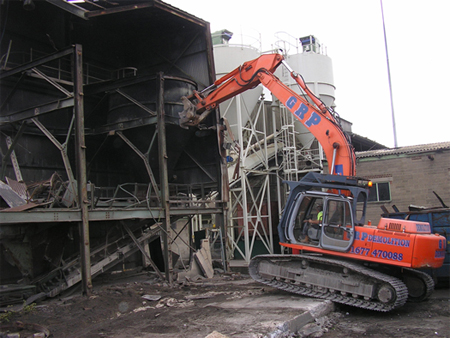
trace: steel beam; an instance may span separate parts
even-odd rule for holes
[[[112,14],[135,10],[146,9],[144,8],[154,7],[154,1],[147,1],[149,2],[144,2],[139,4],[135,4],[122,6],[117,6],[113,8],[109,8],[101,10],[89,11],[87,11],[86,16],[88,18]]]
[[[121,222],[121,223],[123,227],[144,256],[146,257],[150,264],[157,274],[164,281],[164,277],[156,265],[148,254],[144,249],[135,236],[131,230],[126,224],[125,222]]]
[[[210,178],[212,182],[216,182],[216,180],[213,176],[213,175],[209,173],[207,169],[193,156],[192,155],[188,149],[189,148],[185,148],[184,151],[199,168]]]
[[[95,128],[90,131],[90,134],[94,135],[98,135],[107,133],[115,131],[131,129],[148,125],[154,125],[158,119],[156,117],[150,116],[151,117],[139,118],[127,121],[119,122],[110,124]]]
[[[69,97],[67,98],[55,101],[20,111],[12,113],[8,115],[0,117],[0,125],[5,124],[12,123],[28,119],[57,111],[63,109],[68,108],[74,106],[74,97]]]
[[[6,211],[0,212],[1,224],[6,225],[35,224],[53,222],[81,222],[80,209],[58,209],[54,208],[50,210],[46,209],[36,209],[19,212],[10,212]],[[160,208],[149,209],[145,208],[139,209],[97,209],[89,211],[89,222],[115,220],[138,219],[162,219],[165,215],[164,211]],[[222,214],[221,206],[214,208],[205,208],[201,207],[189,208],[170,208],[171,215],[176,216],[202,215],[215,214]]]
[[[63,93],[68,97],[72,97],[72,93],[67,90],[62,86],[55,81],[50,77],[45,74],[35,67],[31,69],[38,77],[46,81],[54,87]]]
[[[4,79],[10,76],[17,74],[49,62],[68,55],[72,54],[73,50],[73,47],[69,47],[69,48],[62,50],[44,57],[40,58],[37,59],[31,62],[23,64],[21,66],[11,69],[11,70],[0,73],[0,80]]]
[[[85,16],[89,11],[73,3],[67,1],[59,0],[45,0],[48,2],[70,13],[83,19],[87,20],[89,19]]]
[[[116,92],[125,98],[139,107],[143,110],[150,114],[151,116],[155,116],[156,114],[156,113],[129,95],[125,93],[119,89],[117,89]]]
[[[145,166],[151,182],[151,184],[154,190],[157,195],[158,201],[161,202],[160,196],[160,192],[159,190],[155,179],[147,156],[140,151],[134,144],[119,131],[118,130],[117,135],[139,156],[143,161]]]

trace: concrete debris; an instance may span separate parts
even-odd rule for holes
[[[193,306],[194,304],[195,303],[191,300],[186,300],[188,301],[182,300],[178,300],[174,298],[164,298],[160,300],[156,306],[156,308],[169,307],[183,308]]]
[[[147,306],[143,306],[145,307],[139,307],[133,310],[134,313],[145,311],[149,309],[155,309],[155,307]]]
[[[215,297],[215,296],[221,294],[225,294],[222,292],[217,292],[211,291],[202,294],[192,295],[188,295],[184,297],[188,300],[190,300],[207,299]]]
[[[33,338],[44,338],[46,337],[45,333],[41,332],[33,334]]]
[[[45,338],[50,336],[50,331],[45,327],[41,325],[32,323],[24,323],[20,321],[15,322],[10,324],[2,325],[0,329],[0,337],[16,338],[24,337],[28,337]]]
[[[197,251],[194,255],[194,257],[205,277],[209,278],[213,278],[214,274],[214,271],[212,265],[211,251],[210,250],[209,239],[203,239],[201,242],[201,249]]]
[[[307,338],[305,337],[311,338],[322,337],[322,335],[328,331],[330,325],[330,321],[328,317],[329,316],[322,316],[324,317],[317,318],[312,322],[305,325],[304,325],[298,333],[298,336],[302,338]]]
[[[178,282],[188,281],[189,282],[194,282],[199,280],[205,277],[208,278],[214,278],[214,272],[210,248],[209,239],[203,239],[201,242],[201,249],[196,252],[193,256],[193,258],[190,263],[189,270],[187,271],[183,271],[178,273]]]
[[[229,336],[224,335],[216,331],[211,332],[213,333],[208,334],[205,338],[229,338]]]
[[[143,295],[142,298],[150,301],[157,301],[161,299],[161,296],[159,295]]]

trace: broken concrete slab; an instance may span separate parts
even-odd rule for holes
[[[192,258],[189,266],[189,270],[185,271],[182,271],[178,272],[178,276],[177,278],[178,282],[182,282],[186,280],[189,281],[193,281],[198,280],[203,278],[202,275],[202,271],[194,258]]]
[[[211,251],[210,250],[209,239],[203,239],[201,242],[201,249],[194,254],[194,257],[205,277],[210,278],[214,277],[214,271],[212,265]]]
[[[88,299],[81,295],[62,300],[55,299],[47,300],[45,311],[37,311],[27,314],[17,315],[17,319],[24,322],[49,323],[48,329],[57,337],[81,337],[100,332],[109,337],[134,338],[163,338],[172,337],[203,338],[215,332],[230,338],[260,338],[264,337],[283,338],[295,336],[295,331],[303,332],[310,323],[320,323],[319,318],[315,318],[315,314],[325,310],[329,311],[329,302],[296,296],[268,286],[262,286],[248,277],[243,277],[233,280],[217,275],[212,279],[204,279],[204,283],[187,283],[178,289],[161,284],[154,272],[151,275],[141,274],[121,279],[107,280],[105,284],[96,286],[96,295]],[[150,302],[142,298],[143,295],[162,295],[160,301]],[[87,318],[93,318],[82,326],[72,318]],[[58,320],[53,319],[58,314]]]
[[[200,268],[204,276],[208,278],[212,278],[214,275],[214,271],[210,262],[209,263],[206,257],[205,259],[206,253],[202,252],[203,248],[201,250],[195,253],[194,256],[195,260]]]
[[[180,282],[187,280],[189,281],[201,279],[203,276],[207,278],[214,278],[214,270],[212,264],[211,252],[210,250],[209,239],[205,239],[201,241],[201,249],[194,253],[190,263],[189,270],[179,272],[177,280]]]
[[[287,294],[281,296],[263,295],[256,297],[247,297],[243,299],[234,299],[226,302],[216,303],[212,303],[207,306],[222,307],[220,308],[236,309],[241,308],[254,309],[261,308],[263,303],[263,308],[282,308],[299,309],[309,311],[315,308],[319,305],[325,302],[322,300],[311,298],[306,298],[294,295]]]
[[[232,309],[241,317],[252,316],[259,319],[258,321],[265,330],[271,333],[265,335],[265,337],[275,338],[284,337],[288,334],[297,332],[307,324],[314,321],[318,318],[334,310],[334,304],[330,301],[321,300],[292,295],[266,295],[262,294],[240,299],[234,299],[224,302],[211,302],[205,307],[215,307],[227,309]],[[239,319],[231,315],[230,321],[234,322]]]

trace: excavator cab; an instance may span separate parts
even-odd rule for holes
[[[309,173],[299,181],[286,181],[290,189],[289,197],[282,217],[278,226],[278,232],[280,236],[280,242],[310,246],[314,246],[324,249],[342,252],[347,252],[351,247],[355,238],[355,226],[364,225],[368,192],[367,181],[359,178],[334,175],[327,175],[315,173]]]
[[[330,250],[344,252],[348,251],[353,243],[354,237],[354,226],[353,217],[350,200],[346,197],[335,194],[311,191],[301,192],[297,195],[285,228],[285,236],[289,243],[316,246]]]

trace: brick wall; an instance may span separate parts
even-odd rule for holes
[[[396,205],[400,211],[407,211],[409,205],[414,205],[430,207],[437,207],[442,205],[433,193],[434,190],[443,200],[446,205],[450,205],[450,150],[444,150],[417,154],[407,154],[362,158],[357,156],[357,176],[372,179],[376,182],[386,181],[390,181],[391,193],[392,200],[388,202],[371,202],[368,204],[366,221],[371,220],[373,225],[377,225],[382,211],[380,207],[383,204],[389,211],[393,211],[392,205]]]

